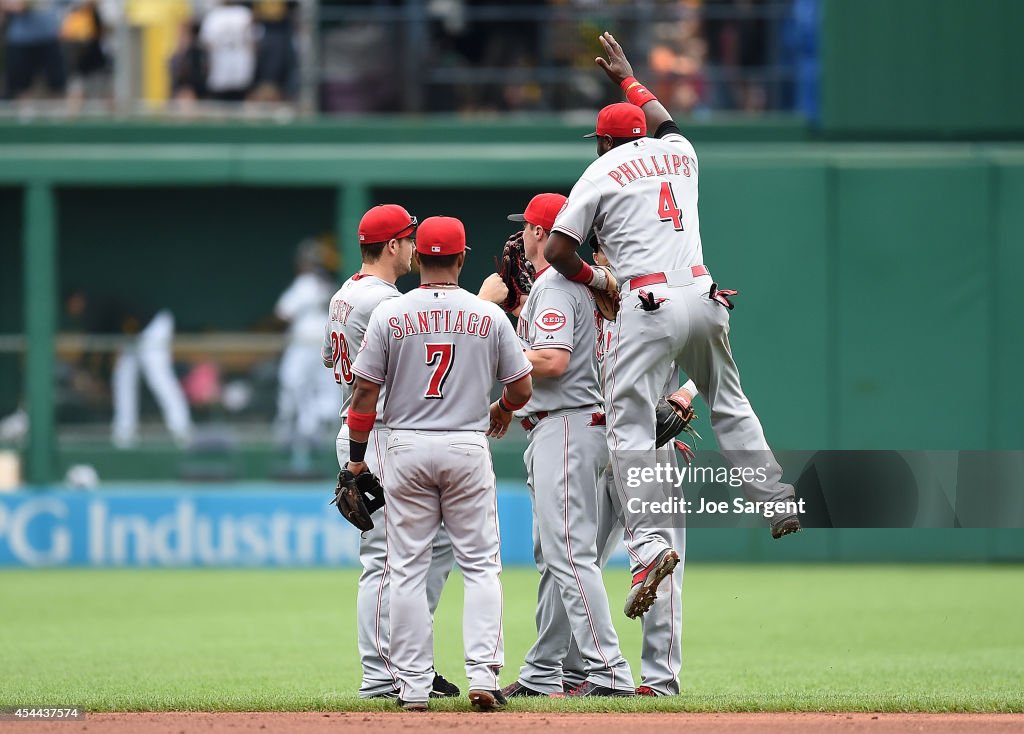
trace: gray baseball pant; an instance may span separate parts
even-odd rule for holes
[[[519,679],[526,686],[545,693],[562,692],[562,662],[573,639],[580,652],[589,682],[612,689],[632,690],[634,685],[631,670],[620,650],[603,581],[597,537],[599,514],[599,493],[604,491],[603,473],[607,463],[607,444],[603,425],[594,425],[593,409],[551,412],[529,432],[530,443],[524,457],[534,511],[534,556],[541,575],[536,616],[538,637],[521,667]]]
[[[394,693],[399,687],[398,675],[389,659],[390,643],[390,590],[391,576],[385,527],[389,507],[385,507],[373,516],[374,529],[361,534],[359,553],[362,570],[359,578],[357,596],[357,625],[358,647],[363,674],[359,694],[362,699]],[[426,585],[429,610],[432,617],[438,605],[444,585],[454,564],[454,558],[448,534],[442,526],[434,541]],[[389,432],[387,428],[375,428],[369,435],[366,458],[370,471],[377,475],[383,484],[386,480],[382,468],[384,453]],[[342,426],[337,438],[336,449],[340,468],[347,464],[349,456],[349,438],[347,426]]]

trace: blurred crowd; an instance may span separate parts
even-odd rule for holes
[[[797,109],[814,118],[816,101],[808,92],[816,87],[818,6],[821,0],[339,0],[0,0],[0,57],[6,98],[65,97],[71,102],[112,99],[115,60],[130,69],[116,78],[132,99],[187,108],[196,101],[239,102],[292,102],[300,96],[300,44],[314,50],[315,73],[306,74],[310,102],[328,114],[371,112],[558,112],[599,107],[616,96],[593,72],[599,32],[610,28],[632,48],[648,49],[636,59],[653,89],[677,114],[698,116],[724,110],[751,114]],[[303,5],[318,18],[314,34],[302,20]]]
[[[114,96],[114,59],[119,55],[127,62],[125,78],[131,98],[152,101],[175,100],[186,103],[196,100],[277,102],[293,99],[297,93],[299,65],[294,43],[298,0],[0,0],[0,66],[3,70],[2,98],[10,100],[65,99],[73,105],[87,100],[110,102]]]
[[[636,59],[655,93],[680,115],[699,115],[717,110],[755,114],[796,108],[808,46],[812,57],[816,54],[818,0],[502,0],[427,0],[423,5],[424,33],[405,36],[398,45],[388,42],[396,24],[350,9],[336,15],[351,22],[326,27],[323,36],[324,77],[321,106],[330,111],[390,111],[411,110],[468,113],[563,111],[596,108],[618,98],[594,73],[594,59],[600,52],[597,35],[609,28],[631,48],[647,48],[647,54]],[[372,5],[400,11],[404,0],[380,0]],[[412,74],[418,84],[407,83]]]

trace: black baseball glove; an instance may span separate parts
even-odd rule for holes
[[[518,231],[509,237],[504,246],[501,258],[497,263],[498,269],[498,274],[508,289],[508,294],[502,306],[506,311],[513,311],[517,306],[521,296],[527,296],[530,292],[536,275],[534,265],[526,258],[522,230]]]
[[[700,438],[690,424],[696,417],[690,400],[684,392],[680,389],[668,396],[660,399],[656,406],[656,444],[659,448],[684,431]]]
[[[346,468],[339,472],[334,499],[331,503],[336,505],[342,516],[361,531],[369,531],[375,527],[370,515],[385,505],[384,491],[377,477],[367,470],[355,476]]]

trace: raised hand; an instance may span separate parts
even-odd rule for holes
[[[609,32],[605,32],[598,37],[608,59],[601,57],[594,58],[596,62],[616,85],[620,85],[623,80],[633,76],[633,71],[620,45]]]

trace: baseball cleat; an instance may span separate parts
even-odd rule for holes
[[[659,695],[654,689],[645,685],[643,685],[636,688],[636,695],[643,697],[655,697]]]
[[[630,618],[636,618],[641,616],[649,610],[655,601],[657,588],[663,579],[670,575],[679,562],[679,556],[677,552],[668,547],[654,561],[633,577],[631,589],[627,597],[624,609],[625,615]]]
[[[563,693],[567,695],[573,690],[581,685],[582,685],[583,681],[574,682],[568,681],[563,681]]]
[[[501,693],[505,698],[522,697],[546,697],[548,694],[533,689],[523,684],[517,680],[513,683],[501,689]]]
[[[428,711],[428,703],[425,701],[420,702],[414,701],[404,701],[400,698],[396,698],[396,702],[397,706],[405,711],[416,712],[424,712]]]
[[[507,702],[501,690],[491,690],[475,689],[469,691],[468,697],[474,709],[481,711],[485,711],[500,710],[505,708]]]
[[[589,681],[585,681],[565,694],[568,697],[633,697],[637,695],[634,689],[615,689],[595,684]]]
[[[778,539],[789,534],[795,533],[801,530],[801,526],[799,520],[795,515],[785,517],[781,518],[771,524],[771,534],[773,539]]]
[[[431,690],[429,694],[430,698],[445,698],[458,697],[461,693],[459,688],[455,685],[448,681],[442,676],[435,672]]]
[[[399,698],[399,691],[395,689],[390,689],[368,695],[368,696],[363,697],[367,699],[378,699],[393,700]]]

